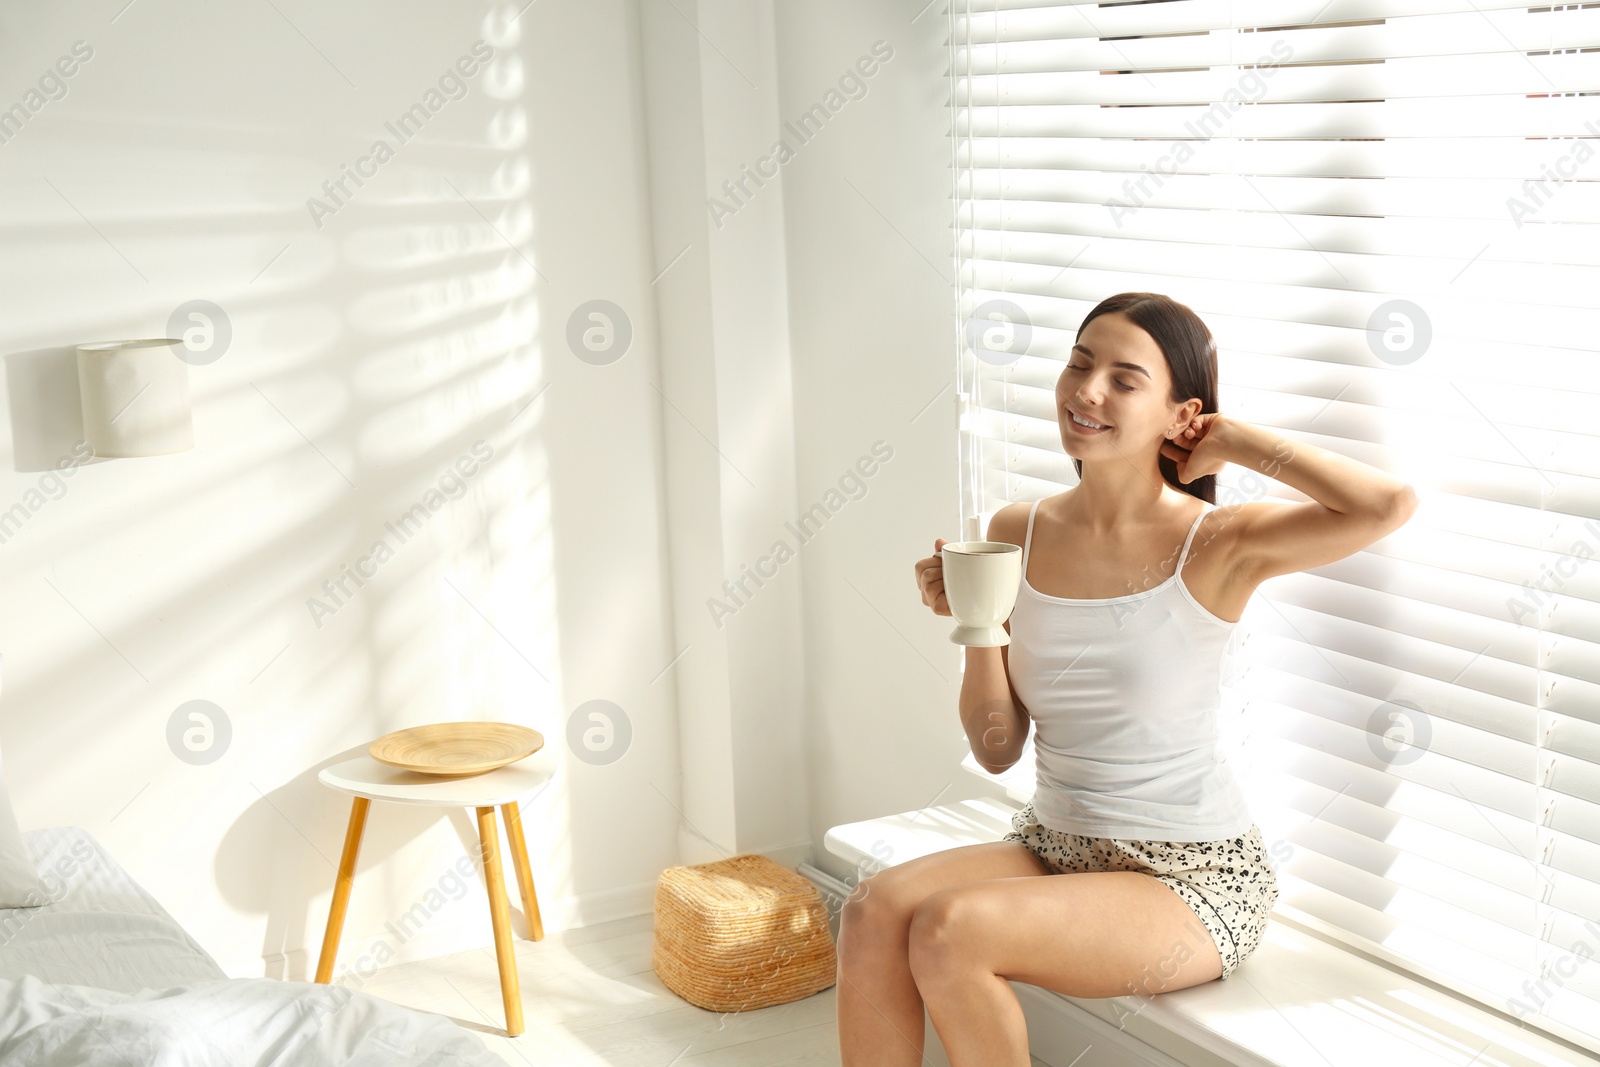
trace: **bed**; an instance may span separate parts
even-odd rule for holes
[[[445,1018],[404,1008],[343,987],[261,978],[230,979],[192,937],[85,831],[78,828],[55,828],[23,833],[22,841],[49,893],[39,907],[0,908],[0,1062],[11,1067],[137,1067],[141,1065],[446,1065],[450,1067],[504,1067],[476,1037]]]

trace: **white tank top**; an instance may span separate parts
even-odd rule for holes
[[[1244,834],[1253,824],[1243,792],[1223,753],[1218,732],[1221,661],[1237,623],[1217,617],[1196,601],[1179,577],[1191,542],[1208,505],[1190,528],[1172,577],[1142,592],[1104,599],[1063,598],[1040,593],[1029,584],[1026,573],[1037,501],[1030,508],[1018,598],[1010,619],[1009,673],[1012,685],[1034,721],[1036,761],[1035,815],[1043,826],[1083,836],[1185,842],[1212,840]]]

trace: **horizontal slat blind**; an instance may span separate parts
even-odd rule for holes
[[[1600,697],[1600,203],[1600,3],[1537,6],[1496,0],[1152,0],[1112,3],[955,1],[950,14],[953,217],[959,289],[962,536],[981,537],[1000,505],[1052,495],[1077,481],[1056,418],[1053,389],[1083,316],[1106,296],[1131,289],[1165,293],[1199,311],[1218,341],[1224,413],[1393,472],[1418,487],[1423,505],[1403,530],[1339,563],[1273,579],[1260,589],[1240,624],[1223,686],[1257,820],[1275,848],[1283,913],[1597,1052],[1600,1045]],[[1382,349],[1382,307],[1403,300],[1430,332],[1421,356]],[[1019,307],[1027,327],[1009,352],[973,348],[995,299]],[[1269,478],[1230,467],[1218,479],[1218,502],[1302,496]]]

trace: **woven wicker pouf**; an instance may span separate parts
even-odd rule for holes
[[[666,986],[689,1003],[714,1011],[745,1011],[799,1000],[835,985],[837,960],[826,910],[818,890],[806,878],[759,854],[743,854],[712,863],[668,868],[659,876],[654,901],[653,969]]]

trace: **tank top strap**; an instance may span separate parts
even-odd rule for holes
[[[1027,567],[1031,542],[1031,535],[1034,523],[1034,517],[1039,503],[1036,499],[1030,507],[1021,562],[1023,580],[1026,580]]]
[[[1181,575],[1182,567],[1187,557],[1190,545],[1201,521],[1215,505],[1207,503],[1190,527],[1181,551],[1179,560],[1175,575]]]

